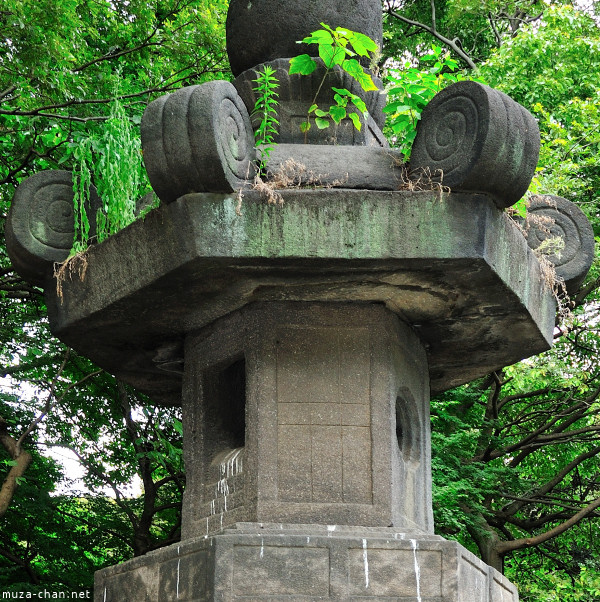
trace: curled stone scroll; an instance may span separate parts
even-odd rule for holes
[[[253,176],[253,162],[255,158],[254,137],[247,109],[231,83],[224,81],[213,81],[201,85],[184,88],[170,95],[163,96],[149,104],[142,119],[141,134],[144,161],[152,187],[162,202],[169,203],[186,194],[196,192],[231,192],[239,188],[246,179]]]
[[[72,176],[71,172],[59,170],[50,170],[37,173],[23,181],[16,190],[8,216],[5,230],[7,251],[15,269],[24,279],[32,284],[42,286],[47,276],[53,273],[53,263],[64,261],[68,256],[73,245],[75,232],[73,201],[74,197]],[[95,230],[95,214],[101,203],[95,188],[90,186],[90,206],[87,212],[92,234]]]
[[[424,109],[412,150],[410,168],[417,172],[427,170],[433,179],[441,180],[442,184],[453,190],[480,192],[488,194],[500,208],[510,207],[524,195],[533,177],[539,154],[540,138],[538,126],[533,116],[519,104],[503,93],[476,82],[461,81],[439,92]]]
[[[550,195],[537,195],[532,198],[528,208],[527,231],[527,242],[532,249],[536,249],[547,239],[553,237],[560,237],[564,242],[564,246],[558,253],[547,256],[549,260],[555,267],[557,275],[563,279],[569,295],[576,292],[590,268],[594,258],[594,233],[591,225],[584,213],[573,203],[561,197]]]

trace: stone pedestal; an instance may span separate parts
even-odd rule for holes
[[[429,409],[429,382],[425,350],[414,332],[381,304],[328,303],[257,303],[223,319],[186,339],[183,408],[187,483],[184,505],[184,538],[217,533],[225,526],[241,521],[358,525],[397,528],[425,533],[433,531],[431,508]]]
[[[183,403],[186,476],[182,544],[98,573],[96,589],[97,602],[197,600],[385,600],[490,602],[517,600],[513,587],[453,543],[432,536],[428,391],[440,392],[550,346],[555,307],[536,258],[518,229],[487,199],[477,194],[328,190],[283,190],[284,206],[270,206],[254,191],[245,193],[241,215],[236,212],[237,199],[228,194],[190,194],[166,205],[89,251],[86,279],[64,281],[62,298],[48,285],[46,295],[52,329],[64,341],[162,403]],[[287,529],[259,531],[261,522],[287,524]]]
[[[356,528],[333,525],[238,524],[219,535],[192,539],[96,573],[95,602],[112,602],[125,600],[198,602],[219,601],[271,602],[329,600],[357,602],[363,600],[415,602],[517,602],[518,595],[514,585],[461,546],[438,536],[380,528]]]

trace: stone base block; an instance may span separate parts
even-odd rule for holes
[[[95,601],[166,602],[244,601],[248,602],[329,600],[360,601],[366,600],[420,602],[518,602],[518,594],[514,585],[457,543],[432,535],[414,535],[391,529],[334,526],[240,523],[218,535],[189,540],[96,573]]]

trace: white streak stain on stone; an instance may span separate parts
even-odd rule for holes
[[[261,536],[261,542],[260,555],[260,559],[263,559],[264,555],[264,540]]]
[[[180,573],[180,559],[178,559],[177,570],[177,574],[176,593],[177,599],[179,599],[179,593]],[[178,554],[179,552],[179,547],[178,549]]]
[[[328,525],[327,527],[328,533],[328,537],[330,537],[333,531],[334,532],[336,528],[336,525]]]
[[[417,541],[413,539],[410,540],[411,544],[413,553],[415,576],[416,580],[417,602],[422,602],[420,590],[420,568],[418,563],[417,554],[417,547],[418,549]]]
[[[107,590],[105,586],[104,591],[104,593],[103,602],[106,602],[107,598]]]
[[[369,573],[368,558],[367,545],[367,541],[364,537],[362,540],[363,548],[363,560],[365,579],[365,588],[369,589]]]

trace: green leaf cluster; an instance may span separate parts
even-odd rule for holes
[[[277,91],[279,84],[275,70],[268,65],[264,65],[261,70],[257,71],[257,78],[254,80],[256,84],[253,89],[256,94],[256,100],[253,112],[250,118],[255,118],[259,119],[258,127],[255,130],[255,139],[259,155],[259,172],[263,172],[266,168],[266,163],[274,147],[273,144],[278,131],[279,122],[277,118],[278,114],[278,99],[279,95]]]
[[[361,33],[339,27],[334,30],[324,23],[320,23],[323,29],[315,31],[298,43],[313,44],[318,45],[318,54],[326,68],[321,84],[308,111],[307,119],[300,126],[302,132],[307,133],[311,127],[310,118],[313,114],[316,126],[320,129],[327,129],[331,123],[340,124],[347,116],[359,131],[362,126],[359,115],[365,115],[367,111],[365,103],[360,97],[346,89],[334,88],[334,99],[336,103],[325,110],[318,107],[316,99],[329,71],[338,67],[347,73],[360,84],[361,88],[366,91],[374,91],[378,90],[371,76],[354,56],[370,58],[379,51],[377,44],[367,36]],[[318,62],[306,53],[290,59],[290,74],[310,75],[318,68]],[[349,104],[353,106],[358,112],[348,110]]]
[[[417,131],[417,124],[425,107],[441,89],[458,81],[466,79],[479,79],[472,77],[467,77],[465,73],[458,71],[458,62],[451,58],[450,53],[434,43],[429,53],[419,58],[419,65],[415,67],[411,61],[405,61],[403,68],[390,68],[385,79],[388,101],[384,110],[388,115],[385,133],[392,146],[399,148],[407,161],[410,157],[410,153]]]

